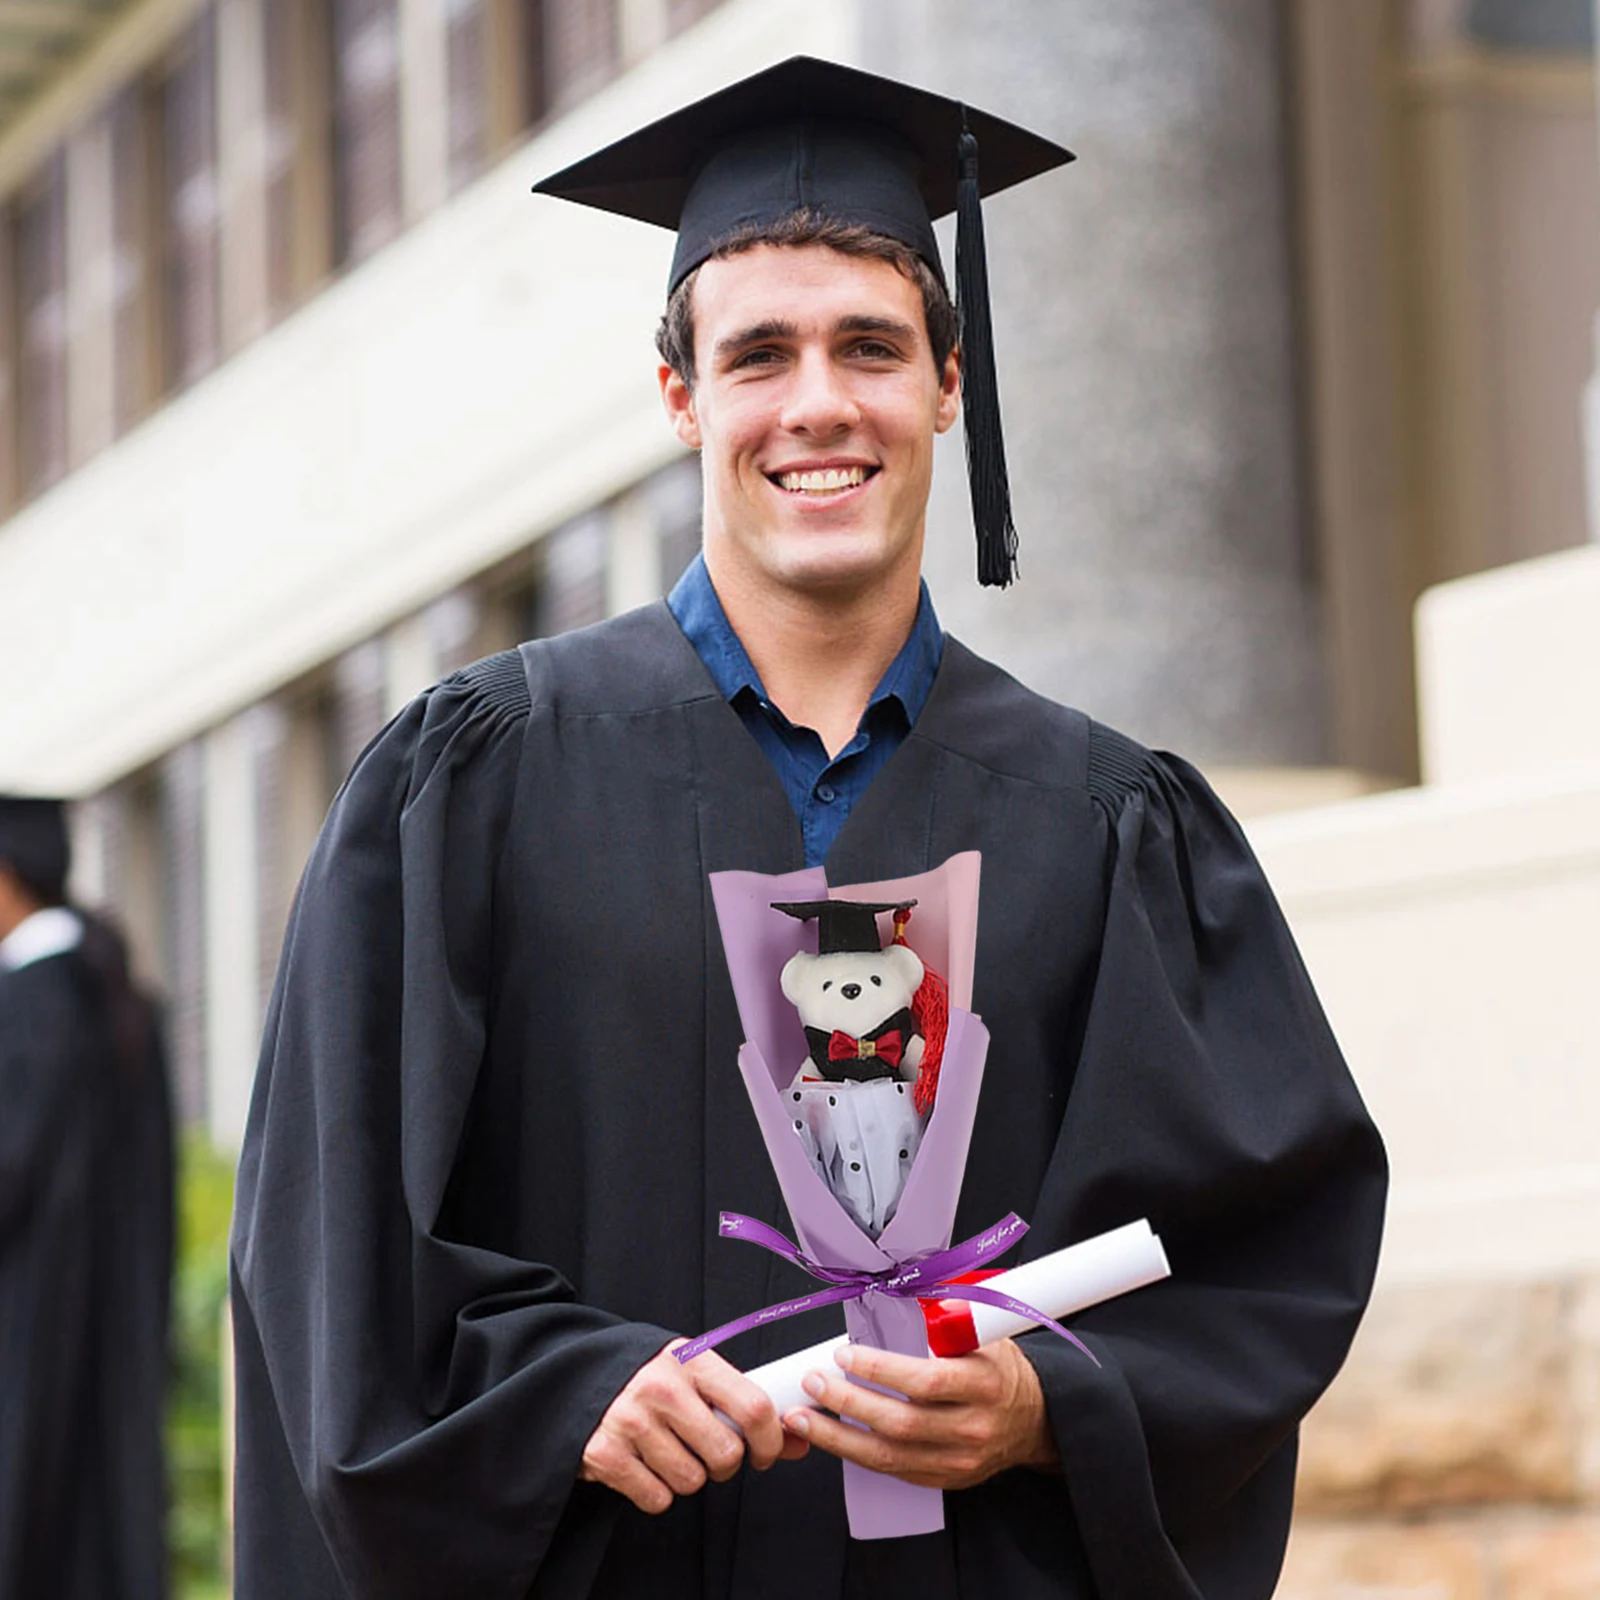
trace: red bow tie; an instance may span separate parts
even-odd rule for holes
[[[830,1061],[882,1059],[892,1067],[898,1067],[902,1058],[902,1037],[899,1029],[887,1031],[876,1039],[858,1039],[841,1030],[834,1030],[829,1040],[828,1055]]]

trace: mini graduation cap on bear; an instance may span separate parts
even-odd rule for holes
[[[740,229],[770,225],[801,209],[864,226],[908,245],[946,282],[931,222],[953,210],[957,213],[955,299],[961,331],[964,432],[982,584],[1004,587],[1015,574],[1016,547],[998,401],[980,199],[1071,160],[1073,153],[1018,126],[940,95],[816,58],[795,56],[659,120],[536,184],[536,191],[678,231],[668,293]]]
[[[876,922],[878,913],[908,911],[917,901],[865,902],[828,899],[808,902],[772,902],[772,908],[802,921],[816,920],[818,924],[818,955],[826,955],[847,952],[876,952],[883,948]]]

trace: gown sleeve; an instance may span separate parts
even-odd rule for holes
[[[1101,1368],[1051,1334],[1029,1334],[1022,1345],[1039,1371],[1080,1536],[1101,1595],[1155,1600],[1193,1596],[1266,1599],[1274,1589],[1291,1511],[1297,1424],[1339,1369],[1371,1290],[1382,1224],[1387,1171],[1382,1145],[1341,1057],[1283,918],[1237,824],[1193,769],[1098,728],[1093,780],[1111,829],[1103,948],[1080,1058],[1038,1215],[1071,1239],[1147,1215],[1169,1253],[1172,1279],[1074,1319]]]
[[[485,1044],[486,1014],[496,975],[490,920],[498,859],[513,816],[528,695],[515,654],[448,680],[402,713],[364,754],[335,802],[302,880],[275,986],[241,1159],[232,1246],[241,1385],[239,1539],[270,1543],[285,1514],[268,1488],[246,1481],[246,1452],[299,1487],[338,1573],[302,1583],[364,1600],[527,1595],[570,1503],[585,1441],[616,1392],[672,1335],[582,1304],[558,1270],[447,1239],[437,1226]],[[260,1561],[265,1593],[289,1593],[283,1579],[302,1557],[287,1548]],[[247,1364],[266,1375],[244,1392]]]

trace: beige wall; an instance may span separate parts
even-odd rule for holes
[[[1575,766],[1600,763],[1600,547],[1592,545],[1439,587],[1423,597],[1418,609],[1422,690],[1428,709],[1422,748],[1424,774],[1430,783],[1447,784],[1519,774],[1556,773]]]
[[[1600,951],[1600,545],[1445,584],[1423,597],[1417,629],[1427,786],[1251,824],[1251,834],[1281,897],[1342,1044],[1389,1144],[1395,1184],[1377,1291],[1346,1368],[1304,1428],[1296,1520],[1278,1600],[1593,1600],[1600,1590]]]
[[[1600,765],[1559,778],[1492,781],[1385,796],[1254,824],[1252,836],[1281,898],[1340,1040],[1389,1144],[1395,1185],[1382,1267],[1385,1278],[1404,1281],[1532,1274],[1600,1265],[1600,1042],[1593,1006],[1600,941]]]
[[[1344,1048],[1390,1144],[1396,1181],[1382,1273],[1394,1282],[1600,1269],[1600,1032],[1594,1009],[1600,953],[1600,550],[1591,547],[1438,588],[1422,602],[1418,637],[1423,725],[1431,783],[1415,789],[1255,822],[1251,836],[1281,897]]]

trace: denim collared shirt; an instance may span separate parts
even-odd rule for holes
[[[806,866],[820,865],[854,805],[905,738],[927,700],[942,654],[944,638],[924,583],[912,632],[871,696],[853,737],[831,761],[817,732],[793,724],[769,698],[743,646],[728,621],[701,556],[696,556],[668,597],[667,606],[704,663],[711,678],[771,762],[801,823]]]

